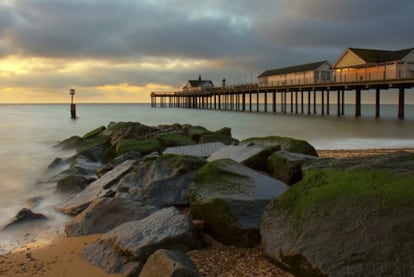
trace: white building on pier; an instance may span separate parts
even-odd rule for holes
[[[336,82],[353,82],[360,81],[383,80],[410,79],[414,79],[414,48],[395,51],[352,48],[348,48],[344,52],[337,60],[333,67]]]

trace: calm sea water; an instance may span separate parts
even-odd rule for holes
[[[54,212],[53,206],[58,199],[53,194],[54,188],[37,184],[45,177],[47,165],[56,157],[65,157],[71,155],[52,147],[59,141],[73,135],[81,135],[101,125],[107,125],[112,121],[134,121],[149,125],[180,123],[187,123],[195,125],[202,125],[212,130],[231,126],[233,136],[240,139],[256,136],[266,136],[271,135],[288,136],[307,140],[318,149],[392,148],[405,147],[414,147],[414,106],[406,105],[406,121],[396,120],[397,108],[391,105],[382,107],[382,119],[374,119],[374,107],[366,104],[362,108],[363,117],[356,119],[352,116],[354,112],[352,106],[346,106],[345,112],[347,116],[339,118],[335,117],[336,111],[333,104],[330,116],[259,113],[223,112],[204,110],[153,108],[146,104],[112,104],[100,105],[84,104],[77,107],[78,120],[70,120],[69,105],[0,105],[0,151],[2,162],[0,169],[0,227],[5,225],[22,207],[29,207],[27,199],[40,196],[45,200],[34,211],[44,213],[52,219],[46,226],[39,227],[38,233],[30,230],[8,234],[0,234],[0,254],[24,243],[42,237],[49,238],[62,233],[66,218]]]

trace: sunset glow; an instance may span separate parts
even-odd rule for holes
[[[86,1],[25,0],[21,1],[1,1],[0,6],[0,103],[67,103],[69,88],[77,89],[76,101],[80,103],[135,102],[149,102],[150,91],[175,90],[181,87],[187,80],[197,78],[199,74],[218,85],[224,77],[229,85],[257,81],[258,74],[268,69],[326,59],[333,63],[339,54],[347,47],[363,47],[377,49],[400,49],[414,47],[411,24],[414,5],[408,0],[394,2],[379,0],[373,8],[370,1],[304,1],[212,1],[208,2],[172,0],[162,1]]]

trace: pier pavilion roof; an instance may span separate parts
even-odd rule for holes
[[[401,61],[409,55],[414,52],[414,48],[404,49],[395,51],[383,50],[370,49],[356,48],[347,48],[344,52],[339,58],[333,67],[336,68],[341,68],[345,67],[363,65],[363,66],[367,65],[384,64],[384,63]]]
[[[323,64],[327,63],[330,64],[326,61],[318,61],[320,62],[316,62],[299,65],[292,66],[276,69],[268,70],[264,72],[260,75],[257,77],[264,77],[278,75],[293,73],[300,72],[310,71],[318,69]]]

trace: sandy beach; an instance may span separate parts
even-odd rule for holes
[[[45,244],[41,242],[31,244],[22,249],[17,250],[5,256],[0,256],[0,276],[43,276],[47,277],[58,276],[64,277],[75,276],[79,277],[96,276],[102,277],[113,276],[120,276],[122,275],[108,274],[100,269],[93,266],[88,262],[82,258],[81,254],[84,247],[89,244],[99,239],[100,235],[93,235],[91,236],[72,238],[58,238],[50,244]]]
[[[82,258],[81,254],[84,247],[100,238],[100,234],[91,236],[72,238],[59,238],[55,240],[50,244],[45,244],[41,242],[28,245],[24,248],[0,257],[0,276],[75,276],[80,277],[85,276],[121,276],[123,275],[108,274],[90,264]],[[268,261],[262,254],[260,247],[250,249],[246,249],[223,245],[216,242],[212,241],[211,246],[205,249],[192,251],[188,253],[196,265],[199,271],[205,276],[291,276]],[[414,148],[405,148],[403,149],[378,149],[356,150],[319,150],[318,152],[321,157],[330,157],[343,158],[382,154],[398,151],[403,151],[414,152]]]

